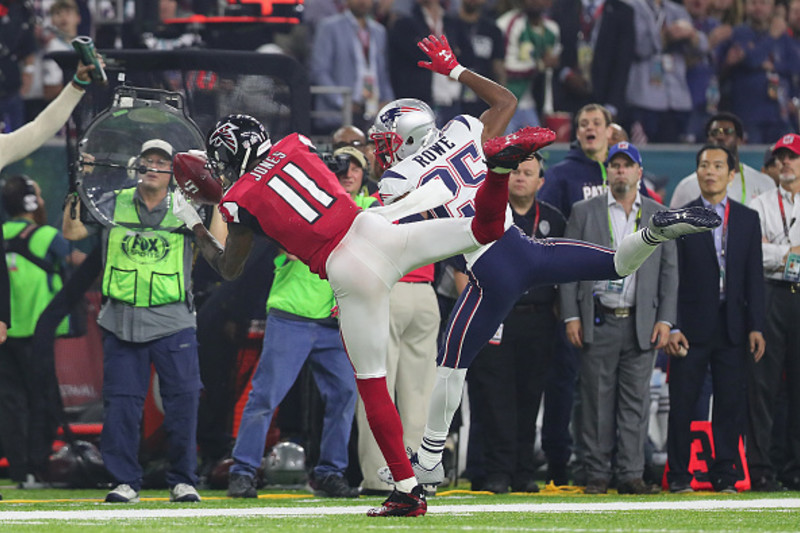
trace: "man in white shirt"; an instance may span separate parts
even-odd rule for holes
[[[754,491],[775,491],[783,489],[776,476],[791,490],[800,490],[800,402],[800,329],[795,325],[800,312],[800,196],[800,136],[788,133],[776,143],[772,152],[779,164],[780,188],[763,193],[749,204],[759,213],[763,242],[762,246],[767,316],[765,332],[766,350],[763,359],[753,366],[749,374],[748,401],[749,430],[747,456]],[[786,434],[788,443],[783,470],[777,473],[770,457],[776,410],[776,399],[784,381],[787,390]]]
[[[743,141],[743,127],[739,118],[734,114],[727,112],[720,112],[710,118],[706,125],[707,143],[727,148],[735,156],[737,165],[734,179],[728,186],[728,196],[741,203],[747,205],[755,198],[764,192],[775,189],[775,183],[766,175],[743,163],[739,160],[738,147]],[[696,173],[692,173],[679,183],[673,193],[670,203],[670,208],[681,207],[699,196],[700,192]]]

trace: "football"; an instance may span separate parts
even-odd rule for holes
[[[176,181],[183,192],[189,199],[200,205],[215,205],[219,203],[224,193],[221,183],[213,177],[206,165],[207,159],[202,151],[177,152],[173,158],[173,170]]]

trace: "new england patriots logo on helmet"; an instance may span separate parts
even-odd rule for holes
[[[233,154],[237,153],[238,149],[238,142],[234,132],[239,129],[237,125],[227,122],[216,129],[209,138],[208,144],[216,148],[225,147]]]
[[[398,106],[396,107],[392,107],[385,111],[380,117],[380,121],[383,123],[385,127],[390,128],[392,125],[402,114],[411,112],[422,111],[421,109],[415,107],[407,106]]]

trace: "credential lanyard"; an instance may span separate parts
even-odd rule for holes
[[[724,212],[720,250],[719,268],[720,274],[720,296],[724,295],[725,291],[726,262],[727,237],[730,205],[730,198],[726,203]]]

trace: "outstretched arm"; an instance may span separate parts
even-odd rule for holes
[[[517,99],[507,88],[460,65],[445,37],[437,38],[433,34],[418,43],[419,48],[430,58],[430,62],[420,61],[418,65],[456,80],[469,88],[491,107],[481,115],[480,119],[484,126],[481,142],[502,135],[505,131],[516,109]]]

